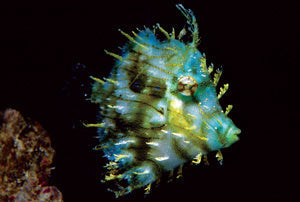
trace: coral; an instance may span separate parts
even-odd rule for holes
[[[62,194],[55,186],[47,186],[51,172],[51,166],[55,152],[55,151],[51,146],[50,138],[46,131],[38,122],[26,119],[21,115],[21,113],[13,109],[8,109],[3,112],[0,112],[0,201],[27,201],[31,200],[36,201],[62,201]]]

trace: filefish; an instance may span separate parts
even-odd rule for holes
[[[206,66],[206,56],[197,49],[200,41],[198,25],[192,11],[179,4],[176,6],[187,20],[187,26],[181,30],[176,37],[174,27],[170,34],[164,28],[158,24],[152,28],[146,28],[142,30],[133,31],[129,34],[121,30],[119,32],[129,40],[118,54],[105,50],[105,53],[115,58],[116,62],[108,78],[99,78],[91,76],[94,83],[92,87],[91,101],[99,106],[99,123],[85,124],[86,127],[97,127],[100,144],[95,147],[102,150],[108,162],[105,166],[106,172],[103,182],[107,183],[110,191],[114,192],[117,198],[140,188],[144,188],[146,193],[150,192],[151,184],[159,180],[164,173],[178,170],[178,175],[181,175],[182,166],[188,162],[199,164],[209,152],[216,152],[217,159],[221,162],[223,158],[220,149],[228,147],[239,139],[237,135],[241,132],[227,115],[232,108],[231,104],[223,111],[220,105],[219,100],[229,88],[229,84],[223,85],[220,90],[216,90],[222,71],[218,69],[214,70],[213,64]],[[164,36],[164,41],[158,38],[159,34]],[[183,38],[189,38],[188,42]]]

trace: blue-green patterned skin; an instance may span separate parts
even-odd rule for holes
[[[199,42],[198,33],[198,26],[191,10],[186,9],[181,5],[176,6],[187,19],[188,30],[184,29],[175,38],[175,31],[169,34],[163,28],[158,25],[153,29],[145,28],[145,30],[134,32],[130,35],[120,31],[129,41],[124,47],[120,55],[107,51],[106,53],[116,58],[116,63],[108,78],[100,79],[95,77],[91,77],[95,82],[93,86],[91,100],[99,105],[100,117],[99,124],[87,124],[88,127],[98,127],[100,143],[96,148],[102,150],[108,161],[105,167],[107,171],[103,180],[109,185],[109,190],[115,193],[117,197],[127,194],[136,189],[144,187],[148,194],[151,183],[157,181],[163,173],[179,168],[179,176],[182,165],[187,162],[200,163],[202,157],[206,157],[209,152],[217,151],[216,156],[221,162],[222,156],[219,150],[228,147],[238,140],[239,130],[227,115],[232,106],[228,106],[224,113],[218,101],[228,88],[228,83],[223,86],[217,94],[216,87],[221,74],[220,70],[213,71],[213,66],[206,67],[205,55],[198,51],[197,46]],[[185,33],[190,33],[192,41],[188,42],[183,41]],[[156,36],[159,32],[167,38],[163,41],[158,40]]]

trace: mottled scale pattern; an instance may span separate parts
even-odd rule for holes
[[[219,150],[227,147],[238,140],[237,135],[241,132],[227,116],[232,106],[228,106],[224,113],[218,101],[228,88],[228,84],[223,85],[217,94],[216,87],[222,72],[218,69],[213,72],[213,65],[207,67],[205,56],[197,48],[199,41],[198,26],[192,11],[179,4],[177,7],[187,19],[187,29],[183,28],[176,38],[175,29],[170,34],[158,24],[152,29],[147,28],[128,34],[120,30],[121,34],[129,40],[123,48],[120,55],[104,50],[107,54],[116,58],[116,63],[108,78],[90,77],[95,81],[92,90],[91,100],[99,105],[100,113],[99,123],[85,125],[89,127],[98,127],[100,143],[96,148],[102,150],[109,163],[105,164],[106,172],[103,181],[108,183],[110,191],[114,192],[117,197],[127,194],[136,189],[144,187],[147,193],[150,189],[150,185],[161,177],[163,173],[173,170],[188,162],[200,163],[202,157],[212,151],[217,151],[217,158],[222,161],[222,155]],[[164,35],[165,40],[158,40],[158,33]]]

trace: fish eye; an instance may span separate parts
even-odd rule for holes
[[[196,91],[198,87],[198,83],[197,82],[193,77],[189,76],[184,76],[179,78],[177,86],[178,91],[183,95],[187,96],[191,96],[191,95],[195,94]]]

